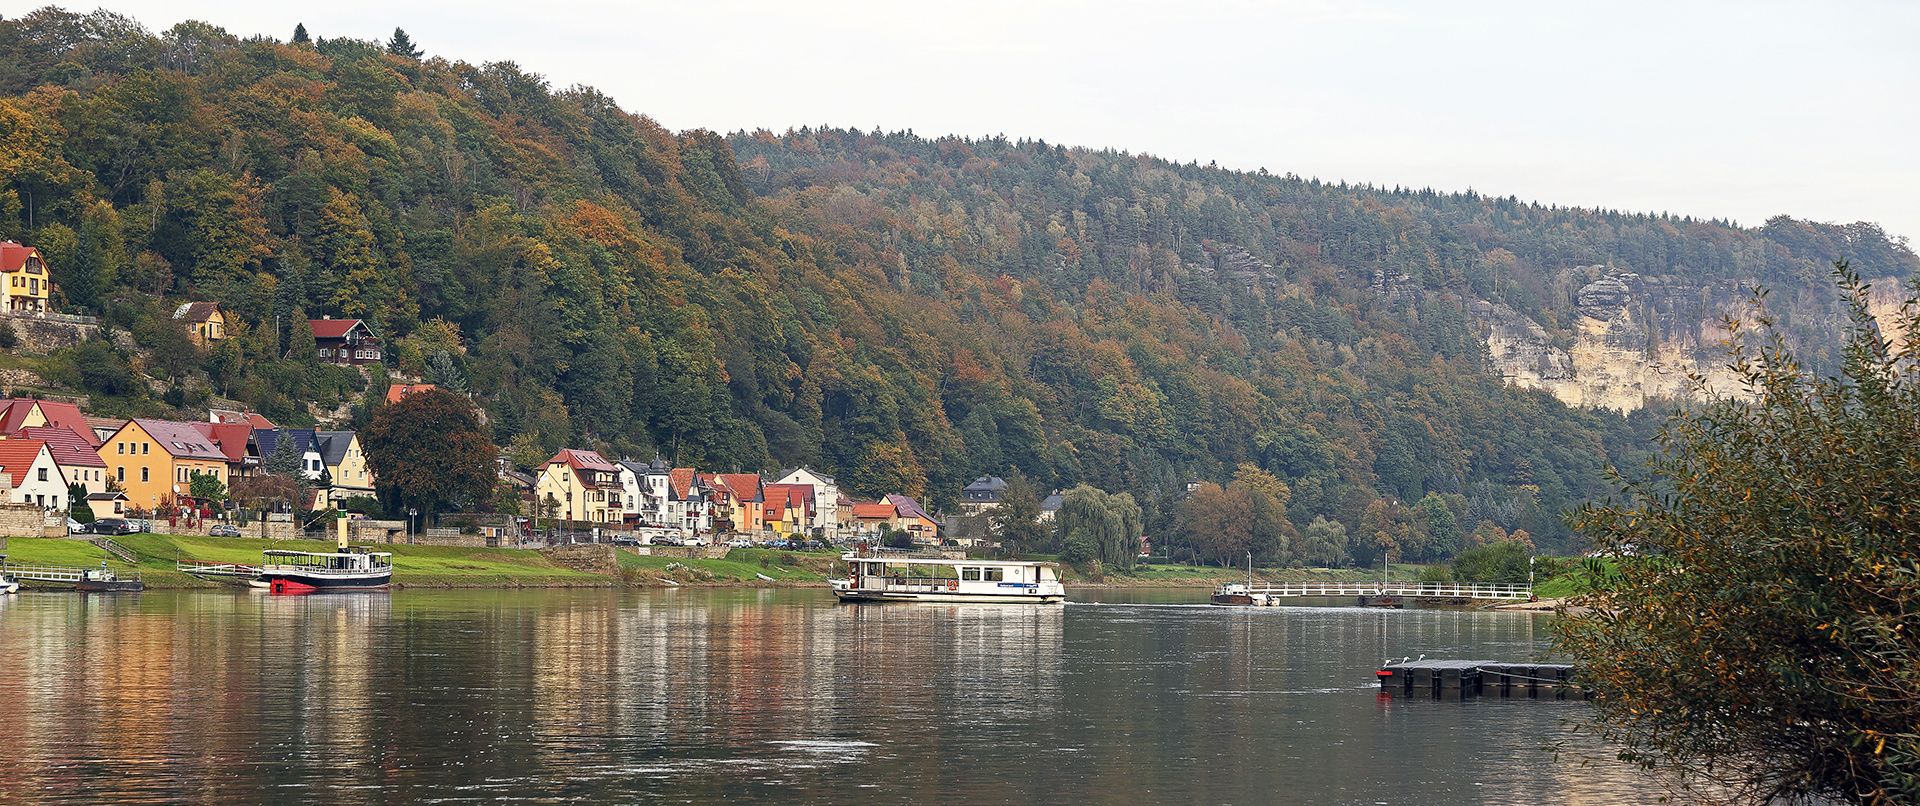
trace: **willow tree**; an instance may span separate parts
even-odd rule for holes
[[[1575,601],[1590,610],[1557,621],[1557,646],[1577,658],[1583,683],[1593,690],[1598,730],[1621,746],[1622,756],[1660,774],[1688,797],[1707,801],[1903,803],[1920,799],[1920,339],[1920,308],[1911,300],[1900,309],[1900,343],[1888,344],[1868,308],[1868,290],[1843,263],[1836,272],[1850,318],[1838,377],[1818,378],[1794,357],[1756,292],[1753,337],[1732,320],[1732,368],[1743,378],[1745,396],[1714,398],[1669,420],[1646,472],[1622,484],[1629,504],[1586,507],[1572,519],[1611,561],[1590,561],[1596,589]]]
[[[1090,541],[1094,560],[1098,559],[1105,569],[1131,569],[1137,556],[1143,521],[1141,509],[1130,493],[1109,494],[1090,485],[1082,484],[1067,492],[1055,517],[1058,530],[1064,541],[1072,544],[1077,534]]]

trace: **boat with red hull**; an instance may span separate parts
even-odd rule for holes
[[[392,553],[377,552],[358,547],[347,547],[335,552],[311,552],[269,549],[263,552],[263,562],[258,579],[274,594],[308,594],[312,593],[384,590],[388,588],[392,574]]]

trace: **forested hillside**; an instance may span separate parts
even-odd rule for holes
[[[1359,535],[1338,552],[1363,563],[1391,541],[1409,558],[1446,556],[1480,523],[1565,549],[1561,507],[1607,492],[1597,470],[1640,452],[1660,414],[1570,410],[1545,393],[1510,389],[1486,367],[1485,345],[1464,305],[1477,298],[1505,302],[1561,334],[1583,265],[1766,282],[1814,293],[1830,260],[1844,256],[1870,278],[1914,273],[1914,254],[1870,225],[1831,226],[1778,218],[1762,227],[1551,207],[1466,194],[1359,188],[1023,141],[940,139],[835,130],[678,135],[589,88],[554,89],[520,66],[421,60],[406,42],[244,40],[194,21],[155,35],[116,15],[44,9],[0,25],[0,235],[37,246],[50,258],[63,310],[99,314],[157,352],[145,360],[104,340],[47,358],[44,373],[128,412],[226,395],[291,424],[385,382],[317,364],[297,322],[324,315],[368,318],[388,344],[388,370],[472,390],[504,447],[539,459],[568,444],[721,471],[813,464],[858,497],[898,491],[948,505],[974,475],[1019,473],[1048,488],[1085,482],[1139,499],[1153,533],[1175,536],[1189,478],[1266,490],[1292,523],[1267,559],[1302,558],[1316,517]],[[211,354],[193,352],[163,325],[166,304],[215,299],[241,322]],[[1434,528],[1441,503],[1458,529]],[[168,387],[158,400],[139,373]]]

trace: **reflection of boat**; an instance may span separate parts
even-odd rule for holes
[[[264,551],[259,581],[266,583],[270,591],[277,594],[300,594],[322,592],[387,589],[392,575],[392,554],[354,547],[326,553],[268,549]]]
[[[942,556],[879,553],[863,549],[843,555],[851,573],[845,578],[828,579],[832,591],[841,601],[882,602],[1056,603],[1064,601],[1065,592],[1055,563],[1034,561],[959,559]]]

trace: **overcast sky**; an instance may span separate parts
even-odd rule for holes
[[[1465,190],[1558,204],[1729,218],[1751,227],[1780,212],[1821,221],[1878,221],[1894,234],[1920,237],[1920,2],[1606,2],[1237,2],[1230,0],[778,3],[738,0],[687,3],[488,0],[287,4],[222,0],[129,0],[106,6],[160,31],[183,19],[203,19],[242,36],[260,33],[286,40],[299,21],[315,36],[386,39],[398,25],[429,55],[470,62],[511,61],[562,86],[590,84],[672,129],[773,129],[822,124],[973,136],[999,134],[1328,179]],[[15,17],[34,5],[0,0],[0,13]]]

